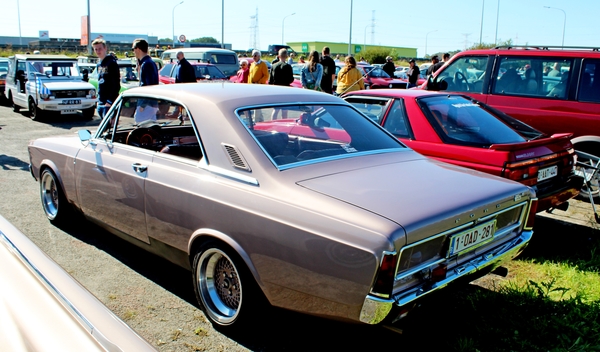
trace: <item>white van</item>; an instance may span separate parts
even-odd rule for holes
[[[188,48],[170,49],[163,52],[161,58],[163,60],[164,64],[173,63],[177,60],[176,55],[179,51],[183,52],[185,58],[189,61],[196,61],[214,64],[228,77],[236,74],[239,69],[239,63],[237,55],[233,50],[205,47],[199,47],[197,48]]]

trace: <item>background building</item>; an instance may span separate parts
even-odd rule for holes
[[[339,54],[347,55],[348,51],[348,43],[344,43],[322,42],[316,41],[314,42],[287,42],[286,44],[290,46],[295,52],[307,54],[314,50],[321,52],[324,46],[328,46],[332,55]],[[351,53],[355,56],[360,56],[360,53],[373,48],[388,50],[390,51],[390,53],[394,52],[396,57],[414,58],[417,54],[417,48],[396,47],[388,46],[375,45],[351,44]]]

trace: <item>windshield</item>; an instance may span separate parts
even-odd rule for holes
[[[285,105],[281,106],[238,110],[238,116],[276,166],[289,165],[320,159],[327,160],[341,158],[369,153],[380,153],[400,150],[405,148],[399,141],[386,133],[376,124],[349,106],[341,105]]]
[[[125,65],[119,64],[120,75],[121,79],[122,80],[126,82],[130,82],[134,81],[135,82],[139,81],[135,67],[133,64],[129,65]]]
[[[427,97],[418,99],[419,105],[438,134],[446,143],[452,144],[487,147],[493,144],[518,143],[540,137],[541,133],[505,115],[500,116],[483,108],[480,103],[462,96],[446,95]]]
[[[79,69],[76,62],[63,62],[41,61],[28,61],[29,69],[30,72],[39,73],[46,75],[48,77],[64,77],[79,76],[80,74]]]
[[[194,65],[195,72],[197,80],[198,79],[204,79],[208,78],[213,79],[227,79],[227,78],[216,66]]]

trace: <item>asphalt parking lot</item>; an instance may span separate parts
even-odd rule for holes
[[[230,351],[246,350],[269,351],[363,350],[377,348],[397,348],[405,342],[410,344],[410,337],[390,329],[342,323],[276,310],[261,318],[261,324],[241,332],[224,334],[214,329],[207,321],[197,306],[193,291],[190,272],[135,247],[88,222],[76,220],[66,228],[60,229],[50,224],[45,217],[40,204],[38,185],[28,172],[27,144],[30,140],[41,137],[73,133],[80,129],[94,129],[99,122],[98,117],[91,121],[85,121],[76,116],[52,118],[41,122],[30,121],[26,112],[14,113],[10,108],[2,106],[0,113],[0,213],[33,240],[36,244],[135,330],[161,351],[225,350]],[[542,224],[540,232],[551,230],[558,232],[578,231],[583,228],[598,231],[590,205],[577,199],[567,212],[557,211],[539,216]],[[432,317],[432,320],[444,318],[442,312],[439,317]]]

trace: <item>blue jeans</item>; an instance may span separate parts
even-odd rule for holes
[[[103,118],[107,112],[110,108],[105,106],[101,103],[99,103],[99,105],[97,107],[97,111],[100,118]]]

